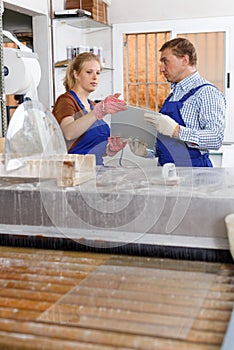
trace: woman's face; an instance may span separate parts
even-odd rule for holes
[[[74,71],[74,75],[76,79],[78,88],[80,88],[89,93],[90,93],[96,90],[100,77],[101,72],[101,68],[99,64],[96,60],[93,60],[85,62],[79,74],[78,75],[76,71]]]

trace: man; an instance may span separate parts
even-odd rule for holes
[[[172,93],[166,99],[159,113],[145,113],[145,121],[153,125],[157,131],[156,151],[153,156],[158,157],[158,161],[161,166],[167,163],[174,163],[178,166],[213,167],[209,155],[209,149],[217,150],[221,147],[224,135],[224,124],[226,105],[225,97],[216,87],[200,76],[196,68],[197,60],[196,50],[191,42],[183,38],[176,38],[164,43],[160,50],[161,54],[160,61],[161,62],[160,71],[171,84]],[[133,153],[150,158],[150,152],[145,149],[138,152],[138,146],[137,141],[132,141],[130,147]]]

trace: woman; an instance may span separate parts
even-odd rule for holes
[[[120,138],[110,137],[110,129],[108,125],[103,119],[105,115],[119,112],[127,109],[125,101],[117,99],[121,94],[116,94],[106,97],[105,100],[96,104],[88,98],[91,93],[96,90],[99,80],[102,68],[99,57],[89,52],[79,54],[69,65],[67,69],[64,84],[66,92],[60,95],[57,100],[53,109],[53,113],[59,123],[66,141],[68,153],[77,154],[96,154],[96,165],[103,165],[103,155],[113,156],[119,151],[125,147],[126,143],[121,141]]]

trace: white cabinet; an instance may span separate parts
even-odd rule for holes
[[[66,65],[62,65],[59,67],[55,67],[60,63],[67,60],[67,47],[69,46],[78,47],[83,46],[91,48],[94,47],[102,47],[104,66],[99,85],[96,91],[92,93],[90,97],[93,99],[102,99],[113,92],[112,60],[112,30],[111,26],[98,22],[84,16],[85,17],[73,17],[55,18],[53,21],[53,38],[54,60],[55,65],[54,68],[54,95],[55,99],[62,93],[65,91],[63,84],[66,71]]]

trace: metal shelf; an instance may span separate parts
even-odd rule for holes
[[[97,21],[87,16],[82,16],[82,17],[72,14],[74,15],[56,15],[55,14],[54,19],[68,25],[81,29],[103,29],[110,28],[110,25],[100,22]]]
[[[56,62],[54,66],[54,68],[58,69],[59,67],[60,69],[63,68],[63,69],[67,68],[68,65],[70,61],[66,60],[63,61],[57,62]],[[109,71],[113,71],[113,68],[109,67],[103,67],[102,70],[102,72]]]

